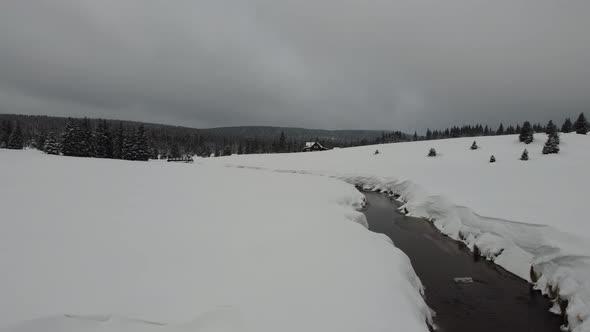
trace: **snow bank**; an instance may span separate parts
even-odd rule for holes
[[[542,155],[541,150],[547,135],[536,133],[534,142],[528,146],[518,142],[517,136],[475,137],[480,148],[476,150],[468,149],[475,138],[466,138],[393,144],[333,150],[324,152],[271,155],[236,156],[202,160],[206,164],[220,164],[317,174],[336,177],[368,189],[385,191],[399,195],[411,215],[431,219],[444,234],[464,242],[472,249],[526,280],[535,279],[537,287],[560,303],[567,303],[567,316],[570,328],[574,331],[590,331],[590,274],[590,223],[587,216],[587,191],[590,186],[588,167],[590,160],[590,136],[571,134],[561,135],[561,152],[557,155]],[[530,161],[520,161],[519,157],[526,146],[529,152]],[[437,157],[429,158],[425,155],[432,146],[438,151]],[[493,154],[498,162],[490,165],[489,158]],[[382,152],[374,156],[375,148]]]
[[[50,156],[30,151],[0,150],[0,266],[0,324],[7,331],[29,332],[46,331],[257,331],[382,331],[396,329],[407,331],[428,331],[425,322],[429,317],[429,311],[420,294],[422,287],[406,256],[382,236],[367,231],[363,214],[354,209],[363,205],[364,197],[353,186],[331,178],[203,165],[153,162],[148,163]]]

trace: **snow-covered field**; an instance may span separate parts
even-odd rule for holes
[[[32,151],[12,151],[0,149],[0,326],[9,331],[37,332],[68,331],[270,331],[425,331],[429,312],[420,294],[421,286],[407,258],[383,236],[370,232],[363,226],[364,216],[357,210],[364,198],[353,186],[332,178],[195,164],[149,163],[51,156]],[[272,160],[256,157],[249,160],[264,163]],[[320,154],[308,157],[322,158]]]
[[[575,331],[590,331],[590,219],[588,215],[588,190],[590,186],[589,166],[590,162],[590,136],[571,134],[561,135],[561,152],[557,155],[542,155],[541,151],[546,138],[545,134],[536,134],[534,143],[527,145],[518,142],[517,136],[476,137],[480,150],[469,150],[474,138],[466,138],[369,146],[310,153],[236,156],[199,160],[203,164],[219,164],[318,174],[335,177],[370,189],[390,191],[400,195],[412,215],[432,218],[439,229],[453,238],[465,241],[472,249],[476,246],[481,253],[524,279],[530,280],[533,266],[538,288],[554,297],[558,294],[562,303],[569,302],[567,311],[570,328]],[[529,150],[530,161],[518,160],[525,147]],[[425,157],[432,146],[437,150],[439,156],[432,158]],[[497,159],[497,163],[489,164],[491,154]],[[382,153],[373,155],[376,148]],[[559,311],[557,304],[553,310]]]

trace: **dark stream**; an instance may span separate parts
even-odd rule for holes
[[[472,253],[462,244],[443,235],[430,223],[422,219],[404,216],[395,209],[400,205],[383,194],[366,192],[368,207],[364,212],[372,231],[385,234],[391,238],[396,246],[409,256],[414,269],[426,288],[426,301],[431,308],[436,311],[435,324],[439,331],[448,332],[493,332],[523,331],[540,332],[560,332],[561,317],[549,313],[550,302],[537,291],[532,291],[530,285],[525,281],[484,259],[475,259]],[[458,284],[453,281],[454,277],[472,277],[475,282],[468,284]]]

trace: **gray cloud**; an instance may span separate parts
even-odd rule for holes
[[[493,124],[530,119],[536,121],[557,120],[587,109],[590,103],[590,24],[586,17],[590,11],[590,1],[515,0],[509,1],[447,0],[313,0],[188,0],[166,1],[132,0],[4,0],[0,4],[0,112],[105,117],[202,127],[236,125],[274,125],[328,128],[421,130],[425,128],[481,121]]]

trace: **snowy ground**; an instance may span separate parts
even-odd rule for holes
[[[426,331],[427,308],[419,293],[421,286],[407,258],[383,236],[370,232],[363,226],[364,216],[357,210],[364,197],[350,185],[332,178],[195,164],[147,163],[51,156],[32,151],[11,151],[0,149],[0,326],[7,331],[37,332],[68,331],[270,331]]]
[[[542,155],[541,150],[547,135],[536,133],[534,142],[526,146],[518,141],[516,136],[507,136],[476,138],[480,149],[473,151],[469,149],[474,138],[466,138],[381,145],[308,153],[273,155],[252,155],[205,159],[199,162],[206,164],[219,164],[318,174],[336,177],[370,189],[391,191],[400,195],[412,215],[431,218],[442,232],[456,239],[465,241],[472,249],[476,246],[481,253],[507,269],[527,280],[531,279],[531,265],[534,270],[538,288],[554,297],[559,296],[562,303],[569,302],[567,310],[569,326],[574,331],[590,331],[590,225],[587,193],[590,183],[588,168],[590,161],[590,136],[571,134],[561,135],[561,152],[557,155]],[[528,148],[530,160],[525,162],[519,160],[524,147]],[[440,154],[433,158],[425,157],[432,146]],[[493,153],[498,162],[490,164],[488,160]],[[373,155],[376,148],[382,153]],[[556,304],[554,311],[560,311]]]

